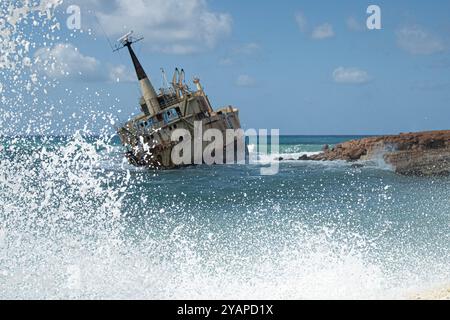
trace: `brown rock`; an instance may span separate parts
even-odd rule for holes
[[[330,150],[329,148],[320,154],[314,155],[308,158],[315,161],[327,160],[331,161],[336,160],[356,161],[361,160],[370,160],[374,158],[382,157],[388,164],[392,165],[399,174],[427,175],[446,174],[450,174],[450,130],[446,131],[437,131],[413,133],[403,133],[399,135],[385,136],[379,136],[350,141],[339,144]]]

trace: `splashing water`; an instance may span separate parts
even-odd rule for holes
[[[371,168],[360,169],[342,165],[325,167],[301,162],[282,164],[280,175],[261,178],[258,166],[195,167],[180,171],[152,172],[130,168],[126,165],[108,166],[105,160],[116,161],[118,151],[114,140],[103,142],[77,134],[71,138],[21,138],[4,140],[0,172],[2,214],[0,220],[0,281],[2,298],[142,298],[152,299],[173,298],[197,299],[202,298],[405,298],[419,290],[443,283],[449,278],[448,223],[450,181],[445,178],[431,181],[414,178],[401,178],[389,171]]]

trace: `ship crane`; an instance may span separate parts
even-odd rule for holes
[[[172,88],[169,85],[167,78],[166,73],[164,69],[165,68],[161,68],[162,80],[162,85],[161,92],[163,95],[168,94],[173,94],[174,92]]]

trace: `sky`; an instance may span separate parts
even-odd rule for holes
[[[135,50],[156,89],[162,86],[160,67],[165,69],[170,80],[175,67],[185,68],[187,78],[199,77],[215,109],[230,104],[240,109],[241,124],[245,128],[279,128],[281,134],[326,135],[342,135],[385,134],[450,128],[450,0],[428,2],[415,0],[379,1],[350,0],[344,1],[316,1],[158,0],[70,0],[58,6],[57,17],[61,24],[61,39],[44,48],[35,48],[34,56],[54,57],[57,68],[41,70],[62,84],[54,88],[49,94],[55,97],[66,96],[68,87],[75,92],[108,92],[108,97],[93,105],[101,111],[112,111],[122,122],[138,112],[139,90],[130,59],[126,50],[113,53],[110,46],[123,34],[130,30],[145,39],[135,44]],[[368,6],[374,4],[381,8],[381,30],[369,30],[366,25]],[[72,3],[81,9],[81,30],[68,30],[65,21],[70,15],[65,11]],[[78,108],[79,104],[66,102],[60,116],[67,118]]]

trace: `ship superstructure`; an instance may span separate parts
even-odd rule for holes
[[[139,102],[141,113],[124,124],[118,131],[122,143],[127,149],[127,157],[132,164],[138,166],[145,166],[161,168],[174,168],[180,166],[172,161],[171,154],[173,147],[180,141],[172,141],[171,137],[174,130],[179,129],[189,130],[193,138],[195,122],[200,123],[203,132],[211,128],[220,130],[225,138],[227,129],[240,129],[239,110],[230,106],[214,111],[208,98],[198,78],[194,78],[195,90],[191,90],[185,83],[185,70],[176,68],[171,83],[168,84],[164,70],[162,70],[165,85],[157,93],[132,48],[132,44],[142,39],[134,39],[130,33],[119,39],[120,48],[127,48],[131,57],[139,82],[142,95]],[[224,144],[224,149],[231,147],[235,149],[235,140],[232,146]],[[203,141],[202,150],[207,145]],[[194,164],[194,159],[190,162]]]

